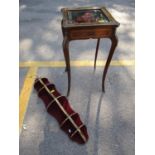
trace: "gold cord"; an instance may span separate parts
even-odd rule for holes
[[[48,107],[46,107],[48,111],[49,108],[55,100],[52,100],[47,106]],[[61,97],[65,97],[63,96],[58,96],[57,99]]]
[[[68,119],[76,114],[78,114],[74,112],[74,114],[73,112],[70,116],[69,114],[69,118],[68,116],[61,124],[60,126],[61,128]]]
[[[83,127],[85,125],[83,124],[82,124],[78,127],[79,128],[77,129],[72,133],[71,137],[72,137],[79,131],[77,130]]]
[[[75,123],[73,119],[70,117],[69,116],[62,105],[61,104],[54,95],[50,93],[50,91],[47,86],[46,86],[42,80],[43,79],[38,78],[40,79],[38,79],[45,88],[50,95],[50,96],[54,98],[54,99],[58,105],[59,107],[62,111],[68,118],[72,124],[73,124],[76,129],[76,132],[77,130],[84,141],[85,142],[86,142],[86,138],[78,127]]]
[[[38,94],[41,93],[39,92],[45,88],[44,86],[42,87],[38,90]],[[46,86],[51,85],[49,82],[47,85],[46,83]],[[52,90],[53,90],[53,89],[52,88]]]

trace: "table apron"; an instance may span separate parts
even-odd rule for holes
[[[113,29],[111,29],[105,28],[107,29],[99,28],[101,29],[97,28],[99,29],[87,30],[81,30],[83,29],[79,30],[70,30],[68,33],[68,38],[71,40],[78,39],[82,39],[97,38],[101,38],[108,37],[112,36],[113,32],[114,32]]]

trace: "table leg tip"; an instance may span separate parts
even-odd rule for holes
[[[105,93],[105,88],[102,88],[102,92]]]

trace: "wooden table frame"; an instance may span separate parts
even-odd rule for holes
[[[116,47],[118,43],[118,39],[116,35],[116,29],[119,25],[119,24],[112,16],[107,10],[105,7],[89,7],[85,8],[64,8],[61,10],[63,14],[63,18],[61,24],[63,36],[63,51],[65,59],[66,65],[66,69],[68,76],[68,87],[67,96],[69,96],[71,84],[71,72],[70,65],[69,46],[69,42],[73,40],[80,40],[93,38],[91,39],[97,39],[97,43],[96,48],[94,63],[94,70],[96,67],[96,63],[98,52],[100,41],[101,38],[109,38],[111,41],[111,47],[109,53],[104,70],[102,80],[102,91],[105,92],[105,80],[108,69],[110,63]],[[108,19],[110,21],[106,23],[97,23],[89,24],[91,23],[85,24],[72,24],[68,23],[68,19],[67,14],[69,10],[86,10],[86,9],[90,10],[91,9],[101,9],[101,10]]]

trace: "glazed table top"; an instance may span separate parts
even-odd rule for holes
[[[68,27],[78,27],[93,26],[98,26],[109,25],[118,26],[119,24],[112,16],[107,10],[104,6],[102,7],[89,7],[71,8],[64,8],[61,10],[63,15],[63,24],[62,26],[67,28]]]

